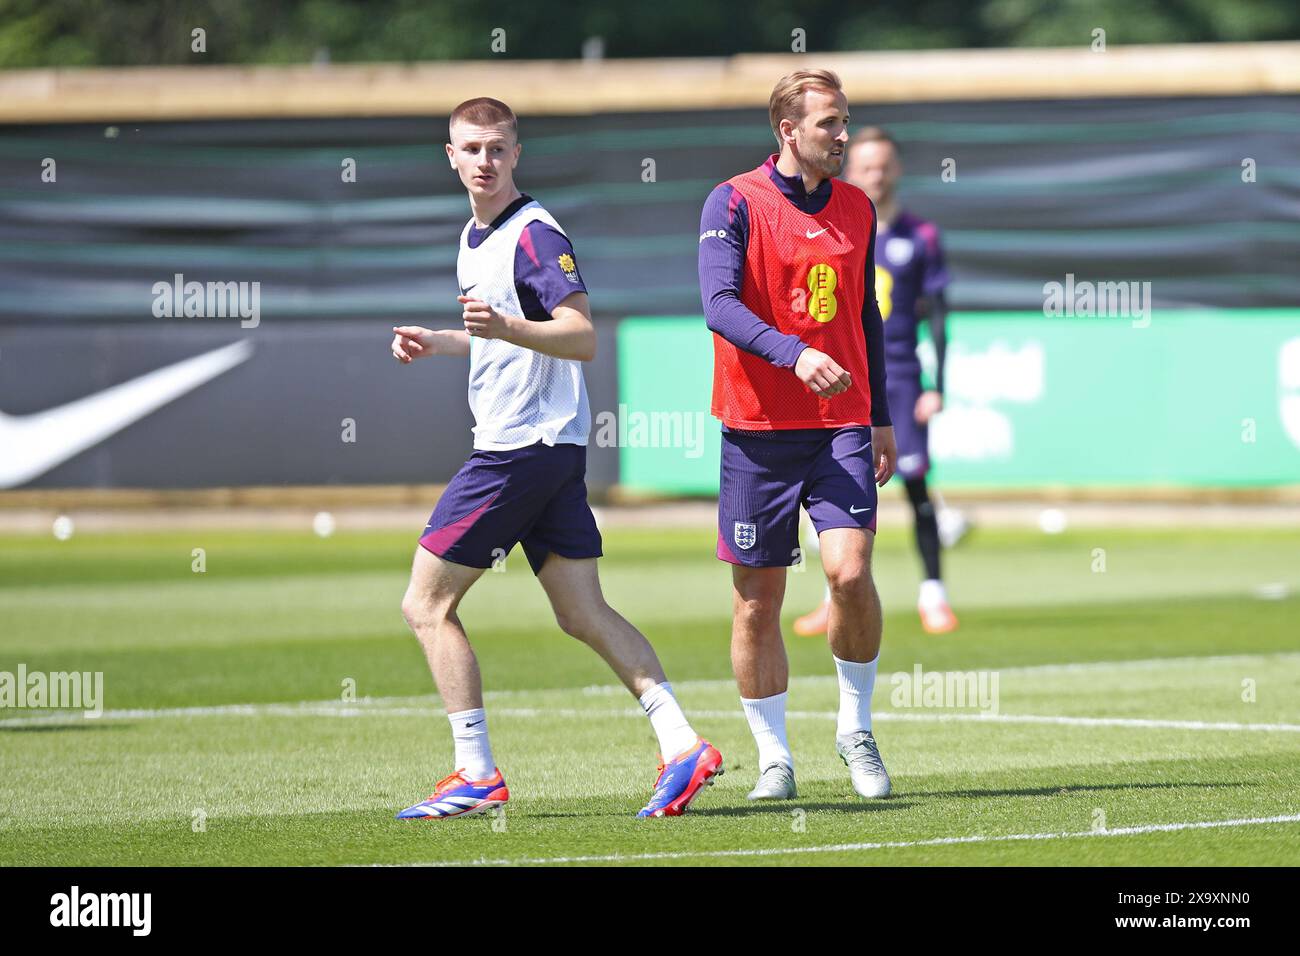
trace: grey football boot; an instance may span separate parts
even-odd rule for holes
[[[887,798],[891,792],[891,783],[872,733],[867,731],[859,731],[836,737],[836,751],[849,769],[852,784],[855,791],[864,798]]]
[[[783,763],[773,762],[763,769],[756,786],[748,795],[748,800],[772,800],[793,799],[798,795],[792,768]]]

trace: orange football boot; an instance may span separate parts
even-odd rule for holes
[[[928,606],[924,605],[917,605],[923,629],[930,634],[942,634],[952,632],[958,628],[958,620],[946,601]]]
[[[830,600],[824,600],[817,608],[796,619],[793,624],[793,631],[800,636],[817,636],[827,633],[829,616]]]

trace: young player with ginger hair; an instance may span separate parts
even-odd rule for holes
[[[596,334],[572,245],[558,223],[540,204],[516,188],[513,174],[521,152],[515,115],[506,104],[486,97],[463,102],[451,115],[447,158],[467,191],[473,215],[461,234],[457,270],[464,329],[436,331],[416,326],[395,327],[391,353],[403,365],[432,354],[469,358],[469,402],[475,418],[473,454],[445,489],[420,540],[401,610],[421,643],[451,723],[457,767],[427,799],[397,814],[400,819],[446,818],[481,812],[505,803],[510,796],[490,749],[478,663],[457,613],[462,598],[488,567],[519,543],[552,605],[560,629],[596,650],[647,712],[664,758],[652,796],[638,816],[678,816],[723,767],[720,753],[694,732],[678,704],[652,647],[640,632],[605,602],[596,569],[603,545],[587,500],[584,463],[591,420],[581,363],[594,358]]]

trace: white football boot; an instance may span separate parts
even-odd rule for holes
[[[852,784],[855,791],[864,798],[887,798],[891,792],[891,783],[872,733],[867,731],[859,731],[836,737],[836,750],[849,769]]]
[[[774,762],[763,769],[756,786],[748,795],[748,800],[779,800],[796,798],[797,794],[793,770],[784,763]]]

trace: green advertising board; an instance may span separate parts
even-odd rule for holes
[[[1041,312],[954,314],[949,321],[945,410],[931,425],[930,444],[935,478],[951,488],[1275,486],[1300,483],[1300,310],[1156,311],[1147,319],[1045,317]],[[712,375],[712,337],[701,317],[627,318],[619,327],[619,415],[604,416],[605,440],[620,447],[620,484],[633,491],[674,494],[713,494],[717,492],[720,446],[719,423],[708,414]],[[925,341],[919,348],[923,362],[932,362],[933,351]]]

